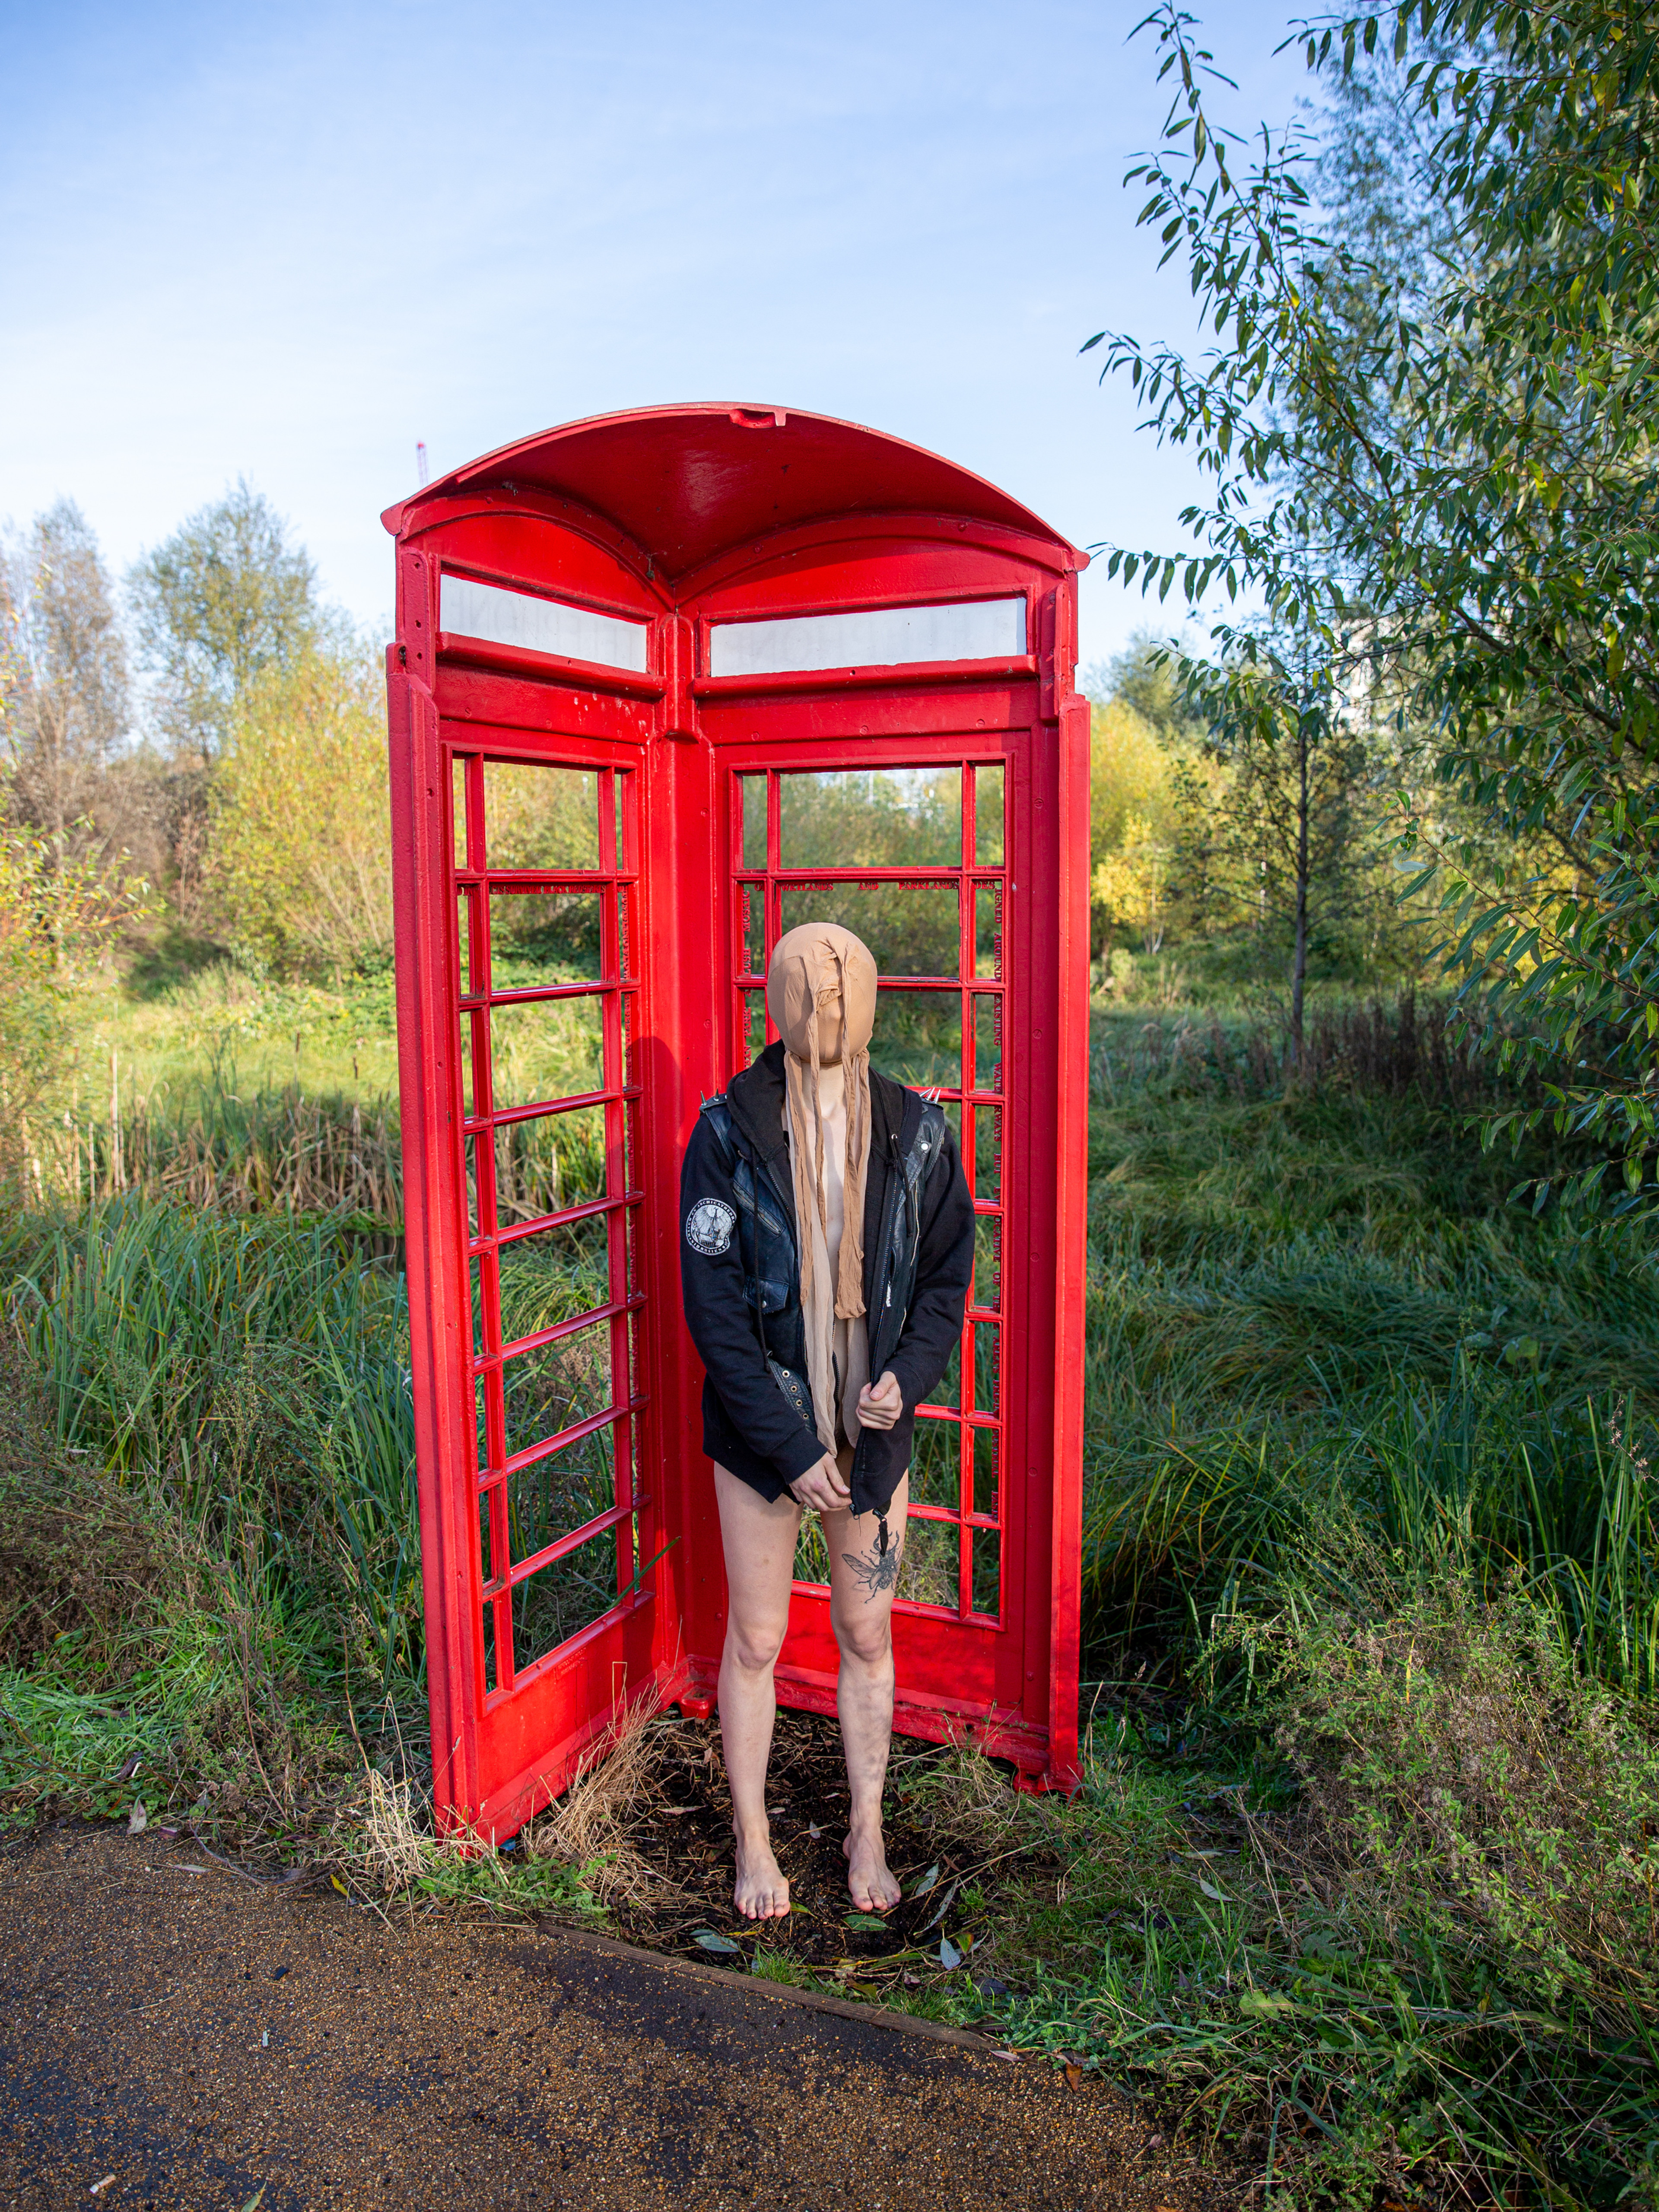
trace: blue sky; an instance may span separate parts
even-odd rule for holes
[[[1185,338],[1191,325],[1184,279],[1133,227],[1125,160],[1154,138],[1164,109],[1148,35],[1125,43],[1142,6],[1048,0],[768,7],[723,1],[602,9],[513,1],[110,6],[3,0],[8,120],[0,167],[6,331],[0,350],[0,514],[20,525],[60,494],[79,500],[117,570],[241,473],[272,499],[315,556],[326,592],[377,630],[386,624],[392,565],[378,511],[415,483],[415,441],[426,440],[434,473],[538,427],[621,406],[691,398],[761,399],[857,419],[936,449],[1000,483],[1078,541],[1173,542],[1191,473],[1134,428],[1127,389],[1099,388],[1079,342],[1103,325]],[[1209,10],[1205,34],[1241,87],[1226,105],[1238,125],[1285,118],[1305,82],[1295,55],[1273,58],[1287,10],[1234,0]],[[1085,579],[1083,658],[1108,654],[1144,616],[1139,600],[1096,576]]]

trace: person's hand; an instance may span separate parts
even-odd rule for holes
[[[842,1480],[835,1457],[826,1454],[816,1465],[794,1480],[790,1491],[798,1504],[824,1512],[844,1510],[850,1502],[850,1490]]]
[[[904,1410],[900,1385],[891,1370],[886,1370],[875,1386],[866,1383],[860,1391],[857,1406],[857,1418],[863,1427],[887,1431],[894,1426]]]

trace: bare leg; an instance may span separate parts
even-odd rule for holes
[[[787,1626],[793,1560],[801,1510],[787,1495],[771,1504],[718,1463],[714,1468],[729,1596],[728,1622],[719,1680],[718,1702],[726,1769],[732,1802],[736,1856],[735,1903],[739,1913],[757,1920],[783,1917],[789,1910],[788,1887],[773,1854],[764,1797],[775,1711],[774,1666]]]
[[[900,1900],[900,1887],[887,1868],[881,1821],[881,1805],[892,1729],[894,1671],[890,1620],[906,1524],[908,1479],[900,1484],[888,1508],[889,1549],[880,1553],[878,1516],[825,1515],[824,1531],[831,1561],[831,1617],[841,1655],[837,1700],[850,1794],[849,1830],[843,1848],[848,1862],[848,1888],[854,1905],[864,1911],[884,1911]]]

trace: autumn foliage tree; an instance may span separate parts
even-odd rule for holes
[[[391,947],[391,877],[383,678],[370,652],[357,647],[316,644],[286,662],[272,659],[234,695],[211,794],[205,880],[209,911],[238,955],[256,971],[333,976]]]

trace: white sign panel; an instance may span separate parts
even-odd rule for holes
[[[647,670],[647,624],[601,614],[584,608],[445,573],[441,580],[440,629],[445,632],[542,653],[576,659],[641,673]]]
[[[1024,595],[1006,599],[903,607],[714,625],[710,641],[710,674],[716,677],[761,675],[825,669],[1015,658],[1026,653],[1026,602]]]

